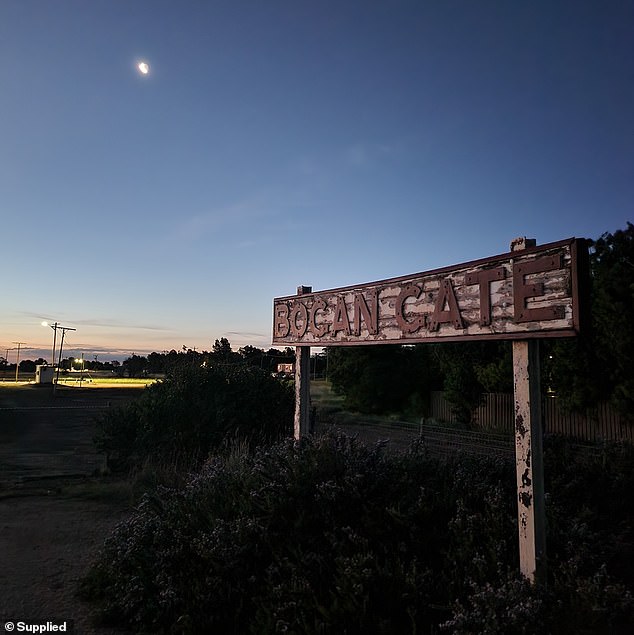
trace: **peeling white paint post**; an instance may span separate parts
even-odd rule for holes
[[[532,582],[545,582],[546,568],[545,507],[542,438],[542,421],[539,353],[539,339],[514,341],[512,345],[514,380],[515,438],[520,572]],[[535,241],[519,240],[511,242],[511,251],[518,251],[534,245]]]
[[[295,377],[295,403],[294,426],[294,438],[297,440],[308,435],[310,428],[310,346],[296,346]],[[297,289],[298,296],[312,292],[312,287],[304,286],[299,286]],[[300,310],[299,314],[300,318],[306,321],[308,316],[302,315]],[[293,319],[295,328],[298,314],[294,314]]]

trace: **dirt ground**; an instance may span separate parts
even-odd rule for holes
[[[7,620],[39,623],[73,621],[75,634],[112,635],[123,632],[93,625],[90,607],[79,600],[76,594],[78,581],[83,576],[105,538],[127,510],[119,504],[69,498],[54,492],[47,495],[25,495],[0,500],[0,550],[2,565],[0,569],[0,615],[3,624]]]
[[[139,396],[139,390],[61,391],[54,400],[49,390],[36,387],[9,388],[0,386],[0,615],[2,627],[6,621],[39,623],[73,621],[75,634],[113,635],[122,631],[93,625],[90,607],[77,598],[77,584],[98,552],[100,546],[118,521],[128,512],[128,502],[120,496],[93,496],[95,479],[91,475],[103,465],[103,459],[95,453],[92,443],[96,412]]]

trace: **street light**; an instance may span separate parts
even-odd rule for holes
[[[51,364],[54,368],[55,364],[55,354],[56,340],[56,336],[58,325],[56,321],[53,326],[46,321],[42,321],[41,324],[43,327],[50,326],[54,331],[54,335],[52,353]]]
[[[55,382],[53,385],[53,393],[55,394],[56,387],[59,380],[59,374],[61,363],[63,348],[63,344],[66,331],[76,331],[75,328],[60,326],[57,321],[53,325],[49,325],[47,321],[41,322],[42,326],[50,326],[54,331],[53,354],[53,367],[54,365],[54,361],[56,338],[56,334],[58,329],[62,331],[57,369],[56,377]]]
[[[80,366],[80,389],[82,386],[83,381],[84,363],[84,354],[82,351],[81,355]]]

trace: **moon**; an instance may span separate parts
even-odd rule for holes
[[[142,75],[148,75],[149,71],[149,65],[146,61],[142,61],[137,64],[137,67],[139,71]]]

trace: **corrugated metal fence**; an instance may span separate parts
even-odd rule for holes
[[[542,400],[542,404],[545,432],[591,441],[602,440],[634,442],[634,425],[625,421],[607,404],[602,404],[594,411],[587,414],[567,413],[560,408],[557,398],[548,396]],[[514,402],[512,394],[490,393],[483,395],[483,401],[474,414],[474,423],[477,429],[513,432],[514,424]],[[444,392],[435,391],[431,393],[430,404],[430,417],[438,421],[455,422],[455,417],[451,410],[451,405],[444,398]]]

